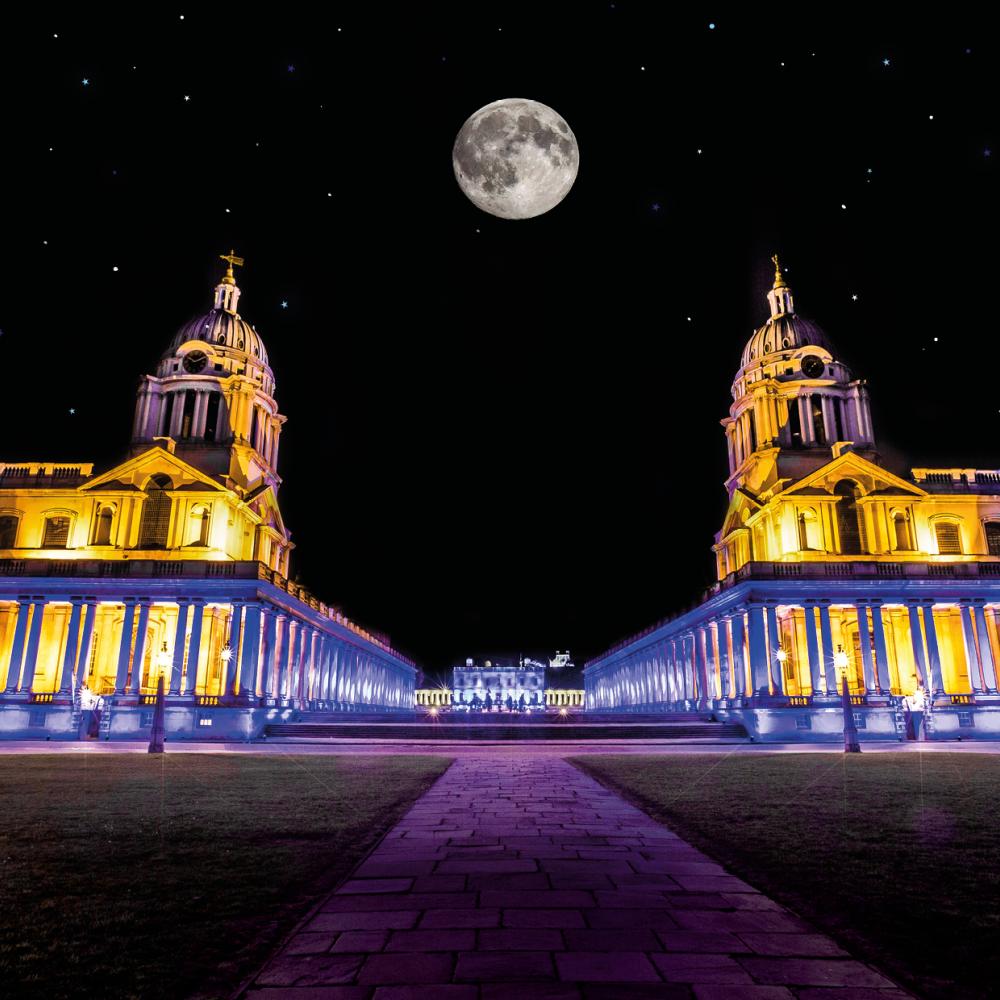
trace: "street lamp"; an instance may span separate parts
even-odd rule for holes
[[[860,753],[861,749],[851,703],[847,674],[848,658],[840,644],[837,651],[834,655],[834,665],[840,672],[842,687],[842,705],[844,721],[844,753]]]

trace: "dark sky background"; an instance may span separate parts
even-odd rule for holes
[[[578,662],[693,599],[714,574],[710,546],[724,511],[725,441],[720,425],[744,342],[765,317],[771,253],[781,253],[799,311],[821,323],[871,389],[876,430],[887,464],[999,465],[996,306],[1000,61],[995,33],[954,5],[936,19],[827,6],[824,20],[802,21],[798,6],[745,5],[742,13],[623,2],[555,4],[505,4],[483,21],[468,4],[365,13],[364,4],[300,15],[217,6],[153,15],[86,13],[5,24],[1,46],[4,94],[2,288],[0,299],[3,459],[93,460],[102,469],[124,457],[137,385],[183,322],[208,308],[229,247],[243,256],[241,312],[265,338],[287,424],[281,441],[282,507],[294,537],[293,574],[357,620],[383,630],[432,672],[472,654],[570,648]],[[451,144],[467,116],[501,97],[529,97],[550,105],[569,122],[580,144],[580,175],[566,200],[545,216],[513,223],[482,214],[461,193],[452,175]]]

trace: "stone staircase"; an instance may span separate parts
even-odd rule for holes
[[[351,720],[329,713],[304,713],[300,721],[268,724],[264,732],[264,738],[287,740],[361,740],[503,742],[619,740],[701,742],[743,742],[748,734],[742,724],[716,721],[690,714],[655,716],[630,716],[616,719],[556,721],[553,717],[503,720],[497,719],[446,721],[440,718],[433,721]]]

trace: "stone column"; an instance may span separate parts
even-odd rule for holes
[[[867,604],[863,601],[857,601],[856,606],[859,628],[859,637],[863,663],[864,681],[866,693],[873,693],[877,688],[872,653],[871,635],[869,629]]]
[[[919,679],[929,693],[931,688],[928,680],[927,665],[919,613],[919,600],[907,600],[907,605],[909,616],[912,648]]]
[[[710,708],[712,700],[712,692],[709,684],[708,641],[707,626],[698,626],[694,633],[694,655],[698,670],[699,692],[699,708],[706,710]]]
[[[889,662],[883,622],[881,602],[872,602],[870,607],[872,619],[872,631],[874,640],[875,668],[877,673],[878,689],[882,694],[889,694],[891,690],[891,679],[889,671]]]
[[[142,665],[145,653],[146,635],[150,606],[149,599],[141,601],[139,605],[139,614],[133,655],[131,659],[132,665],[131,679],[127,689],[129,694],[139,694],[141,686]]]
[[[264,617],[264,644],[261,689],[262,695],[265,699],[273,697],[274,676],[276,659],[277,622],[279,615],[266,607],[263,611]]]
[[[246,606],[242,648],[240,659],[241,666],[239,676],[239,694],[244,697],[256,697],[257,677],[260,648],[261,606],[255,602]]]
[[[188,644],[187,661],[187,677],[184,694],[192,696],[196,694],[197,681],[200,658],[205,600],[195,597],[191,602],[192,627]]]
[[[85,681],[96,616],[96,603],[92,601],[87,601],[82,634],[77,660],[75,664],[76,680],[77,687],[81,686]]]
[[[836,429],[836,424],[833,412],[832,398],[825,394],[821,396],[821,405],[826,441],[829,446],[837,440]]]
[[[776,612],[776,606],[769,602],[765,607],[768,639],[770,672],[773,694],[777,696],[783,694],[784,680],[782,675],[783,665],[777,656],[777,652],[780,647],[780,643]]]
[[[825,671],[826,687],[826,693],[832,696],[836,696],[836,675],[829,606],[830,601],[820,601],[819,605],[820,619],[820,633],[822,656],[822,663]]]
[[[924,623],[928,654],[928,661],[930,685],[929,689],[933,695],[943,694],[943,673],[933,614],[933,601],[925,601],[923,607]]]
[[[278,663],[278,692],[277,697],[279,701],[288,701],[289,683],[289,675],[291,652],[291,619],[286,615],[278,613],[277,618],[281,625],[281,654]]]
[[[225,666],[226,673],[222,695],[227,696],[236,694],[236,680],[239,660],[240,633],[243,611],[243,605],[233,600],[228,645],[231,651],[231,656]]]
[[[983,604],[978,601],[974,607],[976,626],[979,642],[980,655],[984,678],[985,692],[994,695],[997,691],[996,666],[994,660],[988,632],[988,625]]]
[[[21,691],[26,693],[31,691],[34,678],[42,624],[44,615],[44,609],[48,600],[36,598],[33,602],[34,611],[28,633],[24,661],[23,676]]]
[[[973,619],[971,599],[960,599],[959,604],[959,611],[962,623],[965,651],[971,692],[975,694],[983,692],[983,676],[976,642],[975,623]]]
[[[72,602],[70,619],[68,624],[65,651],[63,659],[61,678],[58,688],[59,694],[68,694],[72,691],[74,678],[74,669],[77,657],[78,645],[80,637],[80,626],[82,601],[75,598]]]
[[[746,666],[744,658],[745,619],[743,610],[738,608],[731,619],[733,659],[732,669],[735,679],[735,696],[741,698],[745,696],[746,688]]]
[[[734,687],[733,666],[729,651],[731,616],[726,615],[719,618],[717,628],[720,676],[720,685],[722,689],[722,697],[729,699],[733,697]]]
[[[168,693],[175,696],[180,695],[182,677],[187,638],[187,622],[189,610],[189,602],[181,597],[178,601],[178,614],[175,632],[170,681],[168,687]]]
[[[800,427],[802,435],[803,445],[810,446],[815,443],[815,434],[812,420],[811,399],[811,395],[799,395],[798,400],[800,419]]]
[[[14,693],[17,689],[20,678],[29,613],[32,606],[30,599],[23,597],[18,600],[18,609],[12,646],[8,664],[7,681],[5,689],[5,693]]]
[[[132,640],[132,634],[135,617],[136,599],[126,599],[124,603],[124,613],[119,648],[114,695],[124,695],[128,677],[128,671]]]
[[[302,708],[302,677],[304,666],[304,655],[307,630],[304,622],[297,622],[296,635],[293,652],[293,660],[290,671],[291,677],[290,698],[297,707]]]
[[[765,642],[763,605],[753,601],[748,608],[749,650],[753,692],[756,696],[769,694],[768,680],[769,667]]]

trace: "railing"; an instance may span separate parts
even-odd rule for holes
[[[31,692],[29,695],[29,703],[36,704],[52,703],[54,699],[54,693],[41,693]]]
[[[218,706],[220,704],[221,696],[203,695],[195,695],[195,703],[197,706],[206,707]]]

